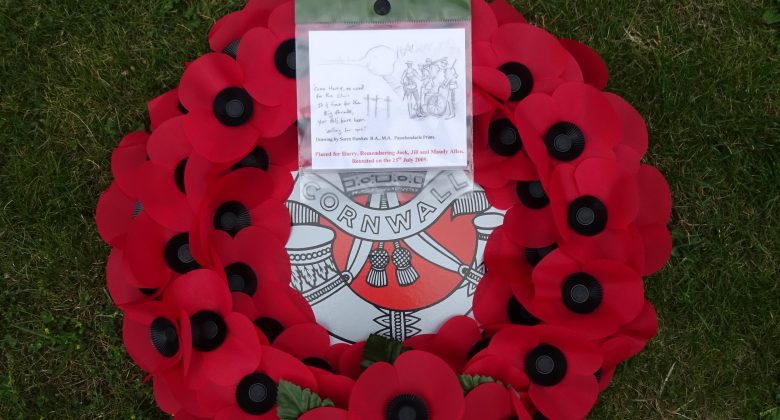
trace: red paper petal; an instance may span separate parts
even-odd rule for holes
[[[294,325],[286,329],[273,343],[273,347],[283,351],[301,360],[309,358],[324,358],[330,344],[330,336],[327,330],[315,323]]]
[[[670,258],[673,248],[673,240],[671,234],[665,225],[648,225],[639,227],[639,231],[644,245],[644,262],[641,272],[642,276],[648,276],[656,273],[664,267]]]
[[[142,166],[147,159],[147,143],[150,137],[149,133],[139,131],[130,134],[123,138],[119,145],[112,153],[112,170],[116,183],[127,196],[137,197],[140,191],[144,186],[142,180],[137,176]]]
[[[238,61],[248,76],[246,82],[246,88],[256,101],[267,106],[279,106],[282,102],[292,100],[295,95],[295,80],[282,75],[277,68],[275,61],[276,50],[285,39],[278,38],[271,30],[264,28],[255,28],[246,34],[239,48]]]
[[[119,306],[151,300],[162,291],[152,289],[143,291],[134,285],[138,283],[136,279],[128,278],[133,276],[124,265],[124,256],[123,251],[119,248],[113,248],[108,258],[106,268],[107,286],[110,295],[115,305]]]
[[[668,184],[665,178],[658,169],[647,165],[642,165],[639,172],[637,179],[641,203],[638,216],[636,220],[638,225],[656,224],[665,225],[670,221],[672,209],[672,195]]]
[[[410,392],[422,397],[426,402],[432,414],[432,419],[457,419],[462,417],[465,407],[462,388],[455,374],[443,360],[429,353],[417,351],[409,351],[402,354],[394,363],[398,377],[400,392],[405,393]]]
[[[500,25],[503,25],[509,23],[527,23],[527,21],[519,11],[505,0],[493,0],[490,4],[497,18]]]
[[[515,414],[510,391],[502,385],[494,383],[486,383],[475,388],[465,396],[465,413],[462,420],[504,420],[512,418]]]
[[[188,317],[202,311],[211,311],[219,314],[224,317],[231,312],[232,300],[224,277],[210,270],[201,269],[193,271],[179,278],[173,282],[163,296],[163,302],[185,312]]]
[[[339,408],[329,407],[325,407],[323,408],[318,408],[314,410],[308,412],[299,417],[299,420],[348,420],[354,417],[350,417],[347,411]]]
[[[372,365],[361,375],[355,384],[353,391],[350,397],[349,406],[350,412],[360,416],[366,419],[380,419],[384,417],[387,403],[396,395],[400,389],[400,384],[396,369],[388,363],[380,362]]]
[[[575,419],[584,418],[591,410],[597,401],[598,393],[598,384],[596,379],[592,374],[587,376],[573,375],[567,375],[563,382],[555,386],[545,387],[532,384],[529,390],[529,396],[536,407],[547,417],[553,419]]]
[[[555,243],[561,237],[554,221],[552,212],[550,206],[537,210],[526,207],[523,203],[518,203],[507,212],[504,224],[508,238],[517,244],[529,248],[543,248]]]
[[[96,225],[99,233],[104,242],[115,246],[121,243],[127,233],[134,218],[136,211],[141,209],[140,202],[125,195],[115,182],[103,193],[98,201],[96,212]]]
[[[572,54],[577,61],[584,77],[585,82],[602,91],[607,85],[609,78],[609,72],[606,64],[602,58],[592,49],[586,45],[577,41],[569,39],[559,39],[560,43]]]
[[[604,93],[604,97],[609,101],[620,120],[623,127],[623,137],[620,143],[635,150],[640,156],[644,156],[648,149],[648,130],[644,119],[641,115],[633,106],[620,96],[610,93]]]
[[[171,90],[147,103],[148,112],[150,119],[150,127],[153,132],[164,123],[173,118],[183,115],[179,105],[180,105],[177,88]]]
[[[185,116],[184,125],[185,132],[194,149],[200,154],[210,160],[218,163],[234,161],[244,157],[254,148],[260,133],[256,130],[252,124],[246,124],[236,127],[228,127],[217,121],[212,110],[195,110]],[[256,106],[253,115],[256,115],[259,111]]]
[[[181,79],[179,87],[179,97],[184,107],[191,112],[196,111],[212,111],[214,99],[218,93],[229,87],[239,87],[243,85],[244,76],[240,66],[230,57],[224,54],[210,53],[199,58],[188,66]]]
[[[489,41],[498,26],[498,22],[495,14],[487,2],[480,0],[472,1],[472,35],[474,41]]]

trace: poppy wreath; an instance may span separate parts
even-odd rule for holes
[[[661,172],[641,162],[648,147],[648,130],[640,114],[625,100],[604,90],[608,80],[607,66],[593,50],[574,40],[560,39],[531,24],[505,0],[473,0],[474,176],[495,208],[506,210],[505,223],[490,236],[484,256],[487,272],[475,291],[472,317],[452,317],[437,333],[415,336],[402,343],[376,336],[355,345],[333,344],[306,301],[290,286],[291,268],[285,248],[292,222],[285,203],[292,190],[297,153],[293,2],[288,0],[250,0],[245,8],[218,20],[208,35],[211,52],[187,65],[178,87],[149,102],[150,130],[128,134],[111,155],[114,181],[97,202],[96,221],[100,236],[112,247],[106,270],[109,295],[124,314],[122,339],[130,356],[149,376],[159,408],[179,418],[257,419],[480,419],[577,419],[587,416],[621,362],[639,353],[657,331],[656,312],[644,296],[643,278],[660,270],[670,256],[672,243],[667,227],[671,213],[671,192]]]

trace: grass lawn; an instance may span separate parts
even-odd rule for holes
[[[755,0],[522,0],[520,6],[530,19],[556,34],[585,41],[602,53],[612,70],[610,89],[626,97],[646,116],[651,132],[651,148],[646,160],[668,176],[676,202],[672,226],[676,249],[667,269],[647,281],[647,292],[659,311],[661,333],[642,354],[620,368],[613,386],[604,394],[592,418],[678,418],[729,419],[756,418],[780,405],[780,29],[764,24],[760,18],[770,2]],[[144,127],[145,101],[176,85],[184,63],[205,52],[209,24],[241,3],[205,0],[0,0],[0,418],[160,418],[142,372],[131,363],[121,344],[121,315],[108,298],[103,278],[108,248],[101,243],[92,222],[99,193],[111,183],[110,153],[124,133]]]

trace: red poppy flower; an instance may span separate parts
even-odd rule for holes
[[[285,331],[295,325],[315,323],[315,318],[311,307],[299,293],[287,285],[272,281],[258,281],[256,293],[251,297],[244,293],[232,293],[234,310],[243,314],[254,322],[261,335],[261,339],[273,344]]]
[[[256,27],[263,27],[267,26],[269,15],[275,8],[290,0],[250,0],[243,9],[229,14],[218,20],[211,28],[208,38],[211,49],[215,52],[222,52],[235,58],[240,41],[247,32]]]
[[[316,381],[313,375],[301,362],[281,351],[268,347],[263,347],[259,362],[244,370],[242,375],[229,383],[221,384],[211,384],[198,393],[197,397],[208,413],[215,413],[214,418],[218,420],[226,419],[277,419],[277,406],[278,386],[281,379],[290,382],[304,389],[309,389],[316,393],[318,389]]]
[[[125,136],[118,146],[112,153],[112,172],[114,176],[115,182],[126,195],[132,197],[138,197],[141,191],[145,186],[142,177],[139,176],[143,166],[147,160],[147,143],[151,134],[144,131],[137,131]]]
[[[522,128],[515,125],[511,117],[507,117],[503,111],[494,111],[475,118],[474,135],[474,152],[475,174],[476,180],[487,192],[492,204],[500,208],[505,209],[512,205],[512,201],[504,199],[503,189],[510,189],[515,181],[525,181],[538,179],[535,166],[523,149]]]
[[[469,392],[465,398],[465,413],[462,420],[493,420],[524,419],[516,410],[514,400],[518,398],[508,389],[504,386],[496,383],[487,383],[478,386]],[[527,414],[523,406],[523,413]],[[530,416],[526,417],[526,419],[530,420]]]
[[[188,233],[169,230],[159,225],[149,218],[145,213],[141,213],[130,224],[124,248],[124,255],[125,269],[129,270],[132,275],[127,276],[128,281],[136,282],[135,286],[146,289],[163,289],[175,278],[201,267],[200,263],[194,258],[190,250],[190,241]]]
[[[608,337],[637,316],[642,307],[644,299],[644,291],[642,279],[638,273],[621,263],[608,260],[589,261],[581,263],[570,257],[562,250],[556,250],[548,255],[534,270],[533,277],[534,297],[528,304],[528,308],[540,319],[550,324],[563,326],[575,330],[592,339],[596,339]]]
[[[640,193],[640,205],[636,224],[644,246],[644,262],[641,274],[645,276],[651,275],[661,270],[671,255],[673,245],[671,235],[667,227],[671,218],[672,200],[670,188],[663,175],[656,168],[646,165],[641,165],[637,178]]]
[[[392,365],[382,362],[371,365],[356,382],[350,399],[349,408],[350,412],[367,419],[396,418],[425,418],[433,420],[448,420],[461,418],[464,412],[464,401],[462,389],[455,374],[444,361],[429,353],[417,351],[409,351],[401,355]]]
[[[246,74],[246,88],[256,101],[268,107],[279,108],[281,123],[286,128],[297,119],[296,68],[295,13],[295,3],[291,1],[276,7],[268,18],[268,28],[254,28],[245,35],[238,50],[237,60]]]
[[[622,127],[619,119],[612,106],[603,93],[589,85],[582,83],[566,83],[557,88],[552,96],[541,94],[530,96],[517,106],[515,114],[517,124],[531,127],[530,134],[523,137],[524,144],[529,155],[536,165],[541,178],[544,183],[558,165],[566,163],[574,165],[590,157],[615,158],[614,148],[622,138]]]
[[[186,339],[187,333],[182,331],[175,309],[157,301],[152,301],[124,307],[123,332],[123,340],[126,348],[133,361],[146,372],[153,374],[171,368],[179,363],[187,346]]]
[[[503,25],[511,23],[527,23],[527,21],[523,15],[513,6],[505,0],[495,0],[489,3],[498,20],[499,25]]]
[[[460,372],[471,356],[474,349],[483,338],[477,323],[471,318],[464,316],[458,316],[450,319],[440,328],[436,334],[425,334],[412,337],[404,341],[404,345],[413,349],[432,353],[448,363],[453,371]]]
[[[126,269],[124,262],[124,255],[122,249],[114,246],[109,255],[106,267],[107,288],[114,304],[120,307],[130,304],[152,300],[163,291],[159,289],[146,289],[137,287],[138,281],[132,278],[132,273]]]
[[[143,209],[140,201],[136,198],[132,198],[126,195],[115,181],[107,190],[102,193],[96,208],[96,224],[98,232],[104,242],[113,246],[117,246],[123,242],[130,225],[134,218],[140,214]]]
[[[202,259],[208,258],[211,236],[214,231],[223,231],[234,237],[243,230],[252,226],[265,228],[276,240],[287,243],[291,229],[291,218],[289,212],[281,200],[274,197],[275,188],[272,184],[274,178],[266,172],[255,168],[243,168],[229,173],[213,186],[197,213],[192,230],[193,241],[192,246],[193,255]]]
[[[151,136],[148,143],[148,151],[149,159],[143,166],[139,175],[145,186],[140,192],[140,198],[146,213],[156,222],[169,229],[181,231],[189,230],[192,222],[193,213],[186,196],[186,191],[184,182],[186,169],[192,149],[184,134],[183,125],[183,117],[178,117],[168,121],[159,127]]]
[[[240,313],[233,312],[231,297],[224,278],[210,270],[196,270],[174,281],[163,295],[163,301],[181,315],[181,327],[184,331],[183,337],[191,337],[191,342],[184,346],[184,373],[190,388],[198,390],[210,382],[222,385],[231,384],[257,365],[260,355],[260,344],[254,327],[249,319]]]
[[[153,132],[155,130],[160,126],[167,121],[171,119],[185,114],[188,112],[179,101],[178,92],[178,88],[175,88],[152,100],[147,105],[148,114],[151,122],[150,127]]]
[[[212,234],[211,242],[215,253],[214,262],[218,262],[223,269],[231,292],[241,292],[253,297],[260,281],[270,281],[285,285],[289,284],[291,276],[291,268],[289,258],[285,248],[285,244],[274,237],[272,233],[261,227],[250,227],[238,233],[233,239],[227,232],[217,231]]]
[[[581,260],[610,259],[626,262],[633,267],[641,267],[641,240],[629,227],[636,219],[639,209],[639,197],[636,180],[628,174],[615,160],[595,158],[586,160],[576,165],[559,165],[547,188],[551,202],[555,222],[567,248],[567,252]]]
[[[215,162],[226,162],[242,158],[252,151],[259,137],[276,137],[286,130],[289,124],[280,127],[274,111],[255,102],[244,87],[244,74],[237,62],[225,54],[211,53],[198,59],[189,66],[182,77],[179,88],[179,96],[183,105],[190,112],[184,117],[184,130],[194,149],[203,156]]]
[[[573,40],[563,38],[559,40],[563,47],[574,57],[582,73],[584,81],[597,89],[602,90],[607,86],[609,78],[609,72],[606,64],[602,58],[592,49],[588,46],[580,42]]]
[[[527,327],[523,326],[514,326],[500,330],[493,338],[489,346],[473,359],[465,369],[465,373],[490,376],[519,390],[528,389],[528,395],[535,406],[546,416],[552,418],[583,418],[591,409],[597,400],[598,384],[594,374],[602,364],[602,355],[597,346],[585,338],[569,330],[550,326]]]
[[[514,292],[511,283],[489,273],[480,280],[473,299],[473,309],[475,318],[483,328],[491,332],[498,331],[512,324],[521,325],[537,325],[539,321],[520,301]]]
[[[260,138],[255,147],[249,154],[237,160],[224,163],[215,163],[197,154],[193,154],[188,161],[185,176],[185,187],[188,199],[192,208],[199,208],[210,188],[225,175],[233,171],[245,168],[254,168],[264,170],[272,176],[273,196],[284,202],[292,192],[293,184],[291,172],[297,170],[298,161],[297,146],[298,139],[296,126],[292,126],[281,136],[274,138]]]
[[[582,82],[581,77],[567,81],[565,71],[570,55],[553,35],[535,26],[521,23],[510,23],[499,27],[489,41],[475,41],[473,47],[474,66],[483,66],[499,70],[504,74],[510,85],[510,91],[508,96],[497,97],[500,101],[519,102],[533,93],[541,92],[550,93],[566,81]],[[475,77],[474,81],[477,86],[489,90],[487,86],[482,86],[480,79]]]

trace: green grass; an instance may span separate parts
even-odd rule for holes
[[[625,96],[647,117],[653,141],[646,161],[661,168],[669,179],[676,202],[672,227],[676,246],[669,267],[648,281],[647,293],[660,312],[660,334],[642,354],[619,369],[617,378],[594,412],[592,418],[684,418],[729,419],[754,418],[780,405],[780,120],[780,28],[763,23],[762,16],[772,3],[754,0],[537,0],[520,2],[529,18],[555,33],[585,41],[602,53],[612,69],[611,90]],[[110,183],[110,152],[124,133],[144,127],[145,101],[176,85],[184,62],[206,52],[206,33],[213,20],[241,4],[211,0],[0,0],[0,418],[160,418],[143,373],[130,362],[121,344],[119,312],[112,305],[104,286],[103,267],[108,250],[100,241],[92,224],[98,193]]]

